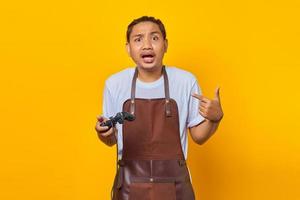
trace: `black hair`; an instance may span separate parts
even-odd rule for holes
[[[126,35],[127,42],[131,41],[130,40],[130,35],[134,26],[139,23],[141,22],[145,22],[149,21],[154,23],[158,25],[161,32],[163,36],[163,39],[166,39],[166,31],[164,25],[161,21],[160,19],[157,19],[151,16],[143,16],[141,17],[140,17],[136,19],[135,19],[128,25]]]

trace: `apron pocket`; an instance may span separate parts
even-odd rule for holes
[[[131,179],[131,183],[129,186],[129,200],[176,200],[176,194],[175,179],[173,178],[156,178],[136,177],[132,177]]]

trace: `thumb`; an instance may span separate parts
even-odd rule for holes
[[[100,122],[104,121],[105,118],[101,115],[99,115],[98,117],[97,115],[97,120]]]
[[[219,101],[220,101],[220,94],[219,93],[220,87],[218,86],[215,92],[215,99]]]

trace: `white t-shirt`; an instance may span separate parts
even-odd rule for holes
[[[205,118],[198,113],[199,100],[191,96],[192,93],[202,94],[201,88],[200,88],[194,75],[187,71],[171,66],[165,66],[169,81],[169,87],[170,97],[176,101],[178,107],[179,119],[180,124],[179,125],[181,144],[185,159],[187,159],[187,154],[188,144],[187,129],[196,125],[203,121]],[[107,118],[114,116],[119,112],[121,112],[125,101],[131,97],[131,85],[135,69],[135,67],[130,67],[112,75],[105,81],[103,100],[103,116]],[[135,98],[165,98],[163,74],[159,79],[153,82],[142,82],[137,77],[136,86],[136,91]],[[118,130],[118,158],[121,159],[123,146],[122,133],[122,125],[117,123],[116,127]]]

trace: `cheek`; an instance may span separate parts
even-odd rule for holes
[[[153,45],[154,49],[156,49],[156,51],[163,54],[165,52],[165,48],[163,44],[160,43],[158,44]]]
[[[138,48],[134,47],[132,47],[130,51],[132,57],[138,57],[139,53]]]
[[[165,52],[164,48],[161,48],[156,51],[157,53],[158,58],[159,57],[163,57]]]

